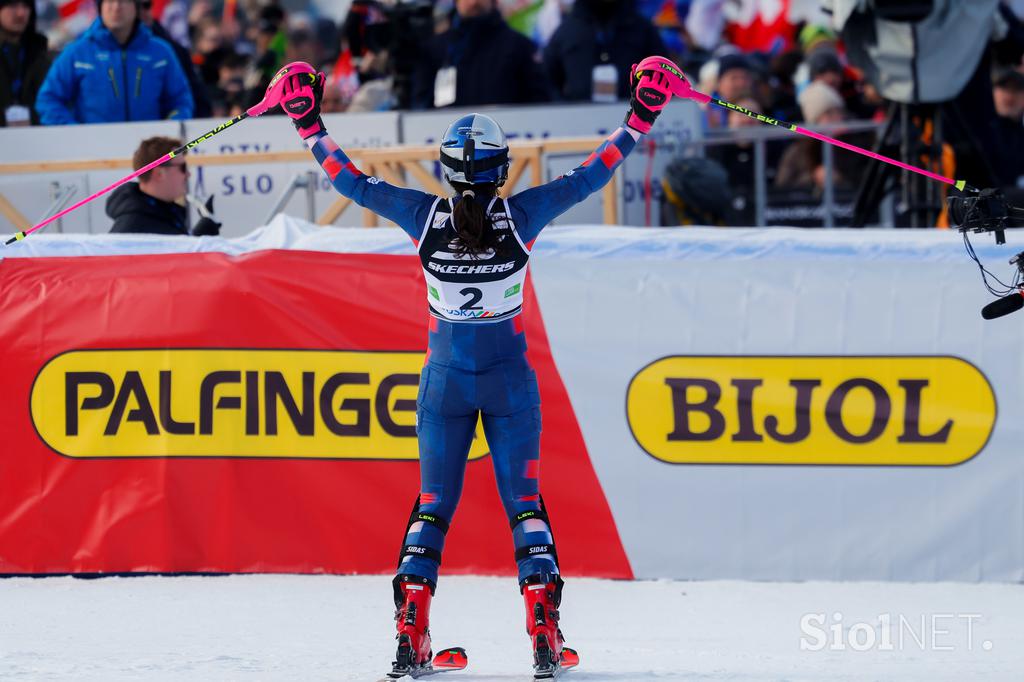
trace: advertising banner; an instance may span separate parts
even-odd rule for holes
[[[284,572],[385,573],[394,570],[418,480],[415,410],[419,372],[425,358],[427,330],[425,295],[418,259],[407,255],[357,255],[291,250],[257,250],[235,256],[213,253],[13,258],[0,259],[0,341],[4,348],[0,458],[0,573],[131,572]],[[589,530],[556,535],[564,569],[578,575],[631,577],[630,569],[547,345],[541,316],[532,297],[524,317],[545,410],[542,487],[554,527]],[[451,526],[442,570],[447,573],[510,574],[515,570],[511,534],[497,495],[486,441],[481,433],[471,449],[461,504]],[[100,238],[115,252],[115,237]]]
[[[637,577],[768,580],[985,580],[1018,582],[1024,579],[1024,417],[1022,411],[1024,320],[1012,317],[986,322],[978,312],[989,299],[959,238],[944,231],[839,231],[682,229],[648,230],[568,228],[542,236],[531,266],[552,349]],[[1013,253],[979,242],[979,254],[995,271]]]
[[[957,238],[944,231],[842,231],[671,229],[553,226],[542,233],[533,251],[524,318],[544,409],[542,482],[565,574],[681,579],[979,581],[1024,581],[1024,365],[1019,361],[1024,327],[1016,316],[985,322],[977,312],[989,300]],[[0,262],[0,341],[4,343],[0,459],[0,572],[131,571],[276,571],[387,572],[393,569],[417,481],[413,404],[427,336],[422,276],[410,242],[399,229],[321,228],[284,217],[240,240],[41,236],[25,240]],[[466,489],[449,537],[442,572],[510,573],[512,548],[482,435],[471,449]],[[997,274],[1008,248],[978,243],[978,254]]]

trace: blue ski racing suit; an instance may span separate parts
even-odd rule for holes
[[[533,242],[547,223],[604,186],[641,135],[623,126],[611,134],[583,164],[555,180],[507,198],[456,196],[448,199],[391,184],[362,174],[326,132],[307,139],[307,143],[338,192],[400,226],[416,244],[427,284],[430,324],[427,360],[421,375],[417,405],[417,430],[420,456],[421,490],[407,529],[398,571],[401,576],[416,576],[435,587],[446,533],[460,499],[468,453],[479,416],[490,448],[499,492],[512,529],[520,584],[532,576],[542,576],[546,582],[560,578],[554,543],[539,491],[541,414],[537,378],[526,357],[527,345],[520,318],[527,263]],[[462,257],[451,248],[456,236],[451,216],[457,201],[480,201],[509,247],[499,255],[492,251],[472,259]]]

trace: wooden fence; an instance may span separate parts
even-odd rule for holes
[[[408,187],[411,181],[425,191],[441,196],[449,195],[442,181],[434,176],[432,168],[438,157],[438,148],[434,146],[395,146],[397,147],[345,149],[346,153],[364,173],[380,177],[391,184]],[[586,153],[594,150],[604,140],[597,137],[514,142],[510,145],[512,161],[505,188],[511,190],[528,170],[530,186],[537,186],[544,182],[544,157],[549,154]],[[78,172],[131,168],[131,158],[93,160],[24,162],[0,164],[0,176],[39,173]],[[199,154],[189,156],[189,164],[195,166],[238,165],[313,161],[309,151],[295,151],[211,155]],[[617,223],[617,197],[614,179],[602,190],[603,220],[605,224]],[[29,229],[33,225],[0,192],[0,213],[19,230]],[[316,221],[321,225],[332,225],[351,203],[351,199],[340,196]],[[378,216],[371,211],[363,209],[363,226],[377,227]]]

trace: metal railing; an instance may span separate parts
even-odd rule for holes
[[[437,158],[437,147],[433,145],[401,145],[396,147],[346,149],[347,154],[367,175],[377,175],[394,184],[404,187],[411,180],[427,191],[442,196],[446,195],[443,185],[423,164],[433,165]],[[514,140],[510,144],[513,158],[505,188],[510,191],[525,175],[531,187],[544,182],[544,160],[547,154],[573,153],[578,154],[590,152],[604,140],[600,137],[554,138],[537,141]],[[58,172],[127,169],[131,167],[131,158],[0,163],[0,176]],[[260,164],[283,162],[312,162],[309,151],[294,151],[190,156],[189,163],[194,166],[214,166]],[[608,224],[615,223],[618,212],[615,184],[610,182],[602,191],[603,219]],[[31,225],[0,191],[0,213],[19,230],[28,229]],[[324,225],[332,224],[352,202],[349,198],[339,196],[315,222]],[[305,188],[307,193],[307,209],[311,211],[314,182],[308,179],[294,179],[278,202],[281,206],[289,199],[296,188]],[[378,216],[368,209],[363,209],[363,225],[371,228],[378,225]]]
[[[766,213],[769,201],[769,190],[767,176],[767,146],[769,142],[806,140],[810,139],[776,127],[753,126],[738,128],[708,130],[704,138],[689,141],[675,151],[682,155],[695,151],[704,156],[705,148],[712,146],[745,144],[750,142],[753,146],[755,221],[757,226],[767,226]],[[824,183],[821,200],[824,226],[828,228],[835,227],[836,206],[835,177],[835,150],[833,146],[822,142],[822,165],[824,169]],[[850,133],[874,132],[876,136],[881,132],[883,125],[872,121],[846,121],[841,123],[810,127],[816,132],[821,132],[832,137]],[[880,208],[882,225],[893,226],[892,201],[886,201]]]
[[[753,150],[753,178],[754,224],[765,227],[772,192],[768,185],[768,144],[780,141],[791,142],[808,139],[776,127],[755,127],[708,130],[703,138],[680,140],[662,138],[656,153],[677,156],[705,155],[709,147],[742,144],[751,145]],[[410,181],[428,191],[443,194],[444,190],[439,180],[421,164],[431,164],[436,158],[436,146],[402,146],[398,147],[348,150],[350,156],[364,166],[363,170],[399,184],[406,184]],[[602,138],[587,137],[513,142],[514,159],[507,187],[513,187],[526,170],[532,186],[544,181],[544,159],[551,156],[585,153],[593,150]],[[130,158],[109,159],[0,163],[0,177],[33,173],[121,169],[130,168]],[[194,165],[237,165],[305,161],[310,159],[307,151],[276,152],[193,156],[189,162]],[[821,143],[824,183],[820,199],[820,211],[825,228],[836,226],[835,154],[832,145]],[[288,201],[296,190],[304,189],[307,197],[306,216],[313,220],[313,184],[304,172],[295,177],[276,202],[275,210]],[[813,128],[832,136],[848,133],[879,132],[883,125],[870,121],[850,121]],[[602,192],[604,222],[610,224],[620,220],[616,184],[612,181]],[[31,225],[0,192],[0,214],[19,229],[26,229]],[[321,224],[332,224],[349,204],[349,200],[340,197],[315,221]],[[893,201],[888,197],[879,208],[880,223],[887,226],[893,226]],[[365,210],[362,223],[367,226],[378,225],[376,216]],[[55,191],[51,198],[67,200]]]

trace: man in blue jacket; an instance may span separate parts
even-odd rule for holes
[[[170,46],[156,37],[139,20],[138,0],[99,0],[99,17],[82,36],[65,48],[51,68],[37,98],[36,108],[44,125],[175,119],[187,119],[193,115],[193,101],[188,82]]]

